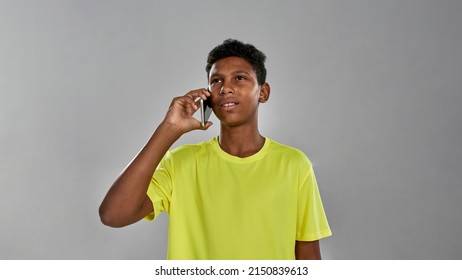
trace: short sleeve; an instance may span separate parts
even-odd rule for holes
[[[153,220],[160,214],[165,211],[169,214],[173,182],[173,160],[170,150],[163,158],[156,169],[151,179],[149,186],[147,190],[147,194],[151,201],[152,202],[154,211],[144,218],[149,221]]]
[[[321,199],[316,179],[311,162],[310,161],[305,174],[300,174],[300,181],[298,203],[297,227],[296,240],[301,241],[315,241],[332,235],[325,213]]]

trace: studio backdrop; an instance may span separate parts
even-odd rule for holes
[[[313,163],[325,209],[334,235],[321,241],[322,257],[328,259],[462,259],[462,75],[462,1],[450,0],[332,1],[234,1],[80,0],[0,0],[0,259],[165,259],[168,218],[164,213],[154,222],[143,221],[118,230],[101,225],[98,214],[99,204],[112,183],[145,143],[164,116],[172,98],[207,84],[205,65],[207,53],[225,39],[232,38],[253,44],[267,54],[268,81],[271,86],[270,100],[260,106],[260,128],[263,135],[300,149],[307,154]],[[183,136],[175,145],[206,141],[218,134],[218,120],[212,116],[215,125],[206,132],[195,131]]]

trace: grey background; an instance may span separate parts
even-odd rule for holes
[[[0,259],[164,259],[166,253],[167,215],[152,223],[142,222],[120,229],[105,228],[99,221],[97,209],[109,186],[144,144],[164,115],[171,99],[206,84],[205,59],[209,50],[227,38],[235,38],[254,44],[267,54],[268,80],[272,87],[270,101],[260,107],[262,134],[301,149],[313,160],[325,207],[334,235],[321,241],[324,259],[462,259],[462,188],[462,54],[462,1],[397,1],[60,1],[0,1]],[[218,133],[218,121],[214,118],[216,125],[206,132],[195,131],[181,138],[176,145],[207,140]]]

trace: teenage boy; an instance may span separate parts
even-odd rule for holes
[[[100,216],[103,223],[115,227],[122,227],[143,219],[153,220],[163,211],[169,214],[168,259],[321,259],[319,239],[330,236],[331,232],[324,212],[311,162],[301,151],[278,143],[261,135],[258,128],[258,107],[269,99],[270,87],[266,80],[265,55],[252,45],[229,39],[213,49],[208,56],[206,69],[209,84],[208,89],[203,88],[190,91],[186,95],[174,98],[165,117],[145,146],[110,188],[100,207]],[[213,124],[209,121],[204,126],[192,116],[199,108],[199,99],[209,99],[214,113],[220,121],[220,135],[209,141],[193,145],[184,145],[170,151],[170,147],[184,134],[195,129],[206,130]]]

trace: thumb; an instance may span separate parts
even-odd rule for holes
[[[211,125],[212,127],[213,123],[209,121],[207,121],[204,126],[201,125],[199,129],[202,130],[207,130]]]

